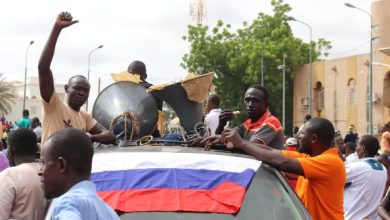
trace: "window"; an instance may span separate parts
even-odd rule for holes
[[[324,87],[323,87],[321,82],[317,82],[316,85],[314,93],[315,103],[315,109],[318,111],[322,111],[324,108]]]
[[[356,85],[355,81],[352,77],[351,79],[349,79],[347,87],[347,106],[355,106],[356,102],[355,101]]]
[[[301,108],[304,109],[308,108],[309,106],[309,101],[307,97],[303,98],[301,98]]]
[[[383,101],[384,105],[388,108],[390,108],[390,72],[387,72],[385,76],[385,78],[383,84]]]

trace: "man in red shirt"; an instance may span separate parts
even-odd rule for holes
[[[276,149],[282,149],[284,144],[284,133],[280,122],[276,117],[272,115],[268,108],[270,103],[269,98],[269,94],[266,88],[256,84],[251,86],[246,90],[244,98],[244,104],[248,119],[242,124],[234,129],[237,131],[241,138],[253,143],[266,145]],[[220,113],[219,120],[219,124],[216,130],[216,135],[208,138],[201,142],[201,143],[206,145],[206,150],[208,150],[214,145],[221,142],[221,134],[228,121],[232,120],[235,117],[232,110],[224,110]]]

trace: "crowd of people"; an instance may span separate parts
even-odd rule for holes
[[[204,121],[207,135],[196,139],[189,144],[202,147],[207,150],[223,146],[227,150],[244,153],[273,166],[284,173],[313,219],[390,219],[390,194],[386,193],[389,187],[388,158],[390,154],[390,121],[383,127],[380,141],[372,135],[363,135],[359,137],[354,131],[354,127],[350,125],[344,139],[329,120],[322,118],[313,118],[309,115],[305,116],[303,125],[294,128],[292,137],[286,138],[281,123],[269,110],[270,100],[269,93],[265,87],[256,84],[249,87],[244,94],[244,107],[248,118],[237,127],[229,128],[229,123],[236,115],[234,110],[220,108],[220,97],[215,94],[211,95],[207,104]],[[40,90],[43,106],[43,117],[42,126],[38,117],[30,119],[28,110],[23,111],[23,117],[12,127],[10,123],[3,123],[0,147],[7,147],[7,154],[0,153],[0,219],[43,219],[46,215],[53,219],[119,219],[118,214],[97,195],[95,185],[90,181],[93,153],[93,142],[116,144],[116,136],[101,125],[87,112],[81,108],[89,98],[90,85],[87,79],[80,75],[72,76],[64,88],[68,96],[64,102],[60,100],[55,90],[51,65],[57,41],[62,30],[77,23],[68,12],[62,12],[57,17],[38,64]],[[146,67],[141,61],[135,61],[129,65],[129,72],[140,75],[142,85],[146,87],[152,85],[146,82]]]

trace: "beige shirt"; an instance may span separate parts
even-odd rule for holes
[[[65,128],[70,127],[80,129],[85,132],[89,132],[96,124],[97,122],[89,113],[82,109],[81,108],[79,112],[75,111],[71,108],[59,98],[56,92],[54,92],[48,104],[42,99],[43,109],[43,122],[42,126],[41,147],[50,135],[56,132]]]
[[[44,196],[41,180],[38,174],[41,166],[37,163],[27,163],[8,168],[1,172],[0,173],[0,219],[27,219],[36,220],[44,219],[47,202]]]

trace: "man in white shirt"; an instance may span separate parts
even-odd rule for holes
[[[355,162],[346,164],[347,181],[344,191],[344,216],[346,220],[351,219],[351,220],[358,219],[379,219],[377,212],[376,212],[384,192],[387,178],[387,171],[385,167],[374,158],[379,148],[379,142],[374,136],[368,135],[364,135],[359,139],[356,150],[356,153],[359,159]]]
[[[36,134],[38,142],[39,144],[41,141],[41,139],[42,129],[40,121],[38,117],[34,117],[33,119],[32,117],[31,124],[31,131],[32,129],[35,134]]]
[[[221,110],[219,107],[220,101],[220,97],[216,94],[212,94],[214,95],[210,95],[205,111],[206,115],[205,116],[204,123],[206,128],[208,132],[208,136],[214,136],[219,123],[219,116],[221,112]]]

